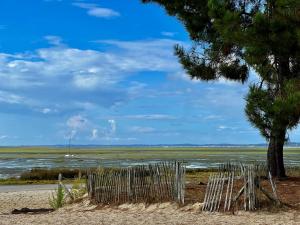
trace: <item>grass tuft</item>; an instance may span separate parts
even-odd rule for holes
[[[49,204],[52,208],[56,210],[62,207],[65,203],[65,192],[62,186],[63,185],[58,185],[58,189],[54,192],[56,193],[52,193],[51,197],[49,197]]]

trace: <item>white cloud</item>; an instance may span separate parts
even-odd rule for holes
[[[82,140],[91,140],[95,141],[104,140],[115,140],[120,137],[115,136],[117,129],[117,124],[115,120],[113,119],[106,120],[107,124],[106,126],[100,126],[100,123],[98,122],[93,121],[93,119],[85,117],[81,115],[76,115],[67,119],[65,126],[66,126],[67,130],[60,132],[64,134],[66,139],[72,139],[76,137],[79,141]]]
[[[4,91],[0,91],[0,102],[11,104],[26,104],[24,103],[28,100],[25,97],[18,95],[8,92]]]
[[[181,80],[187,82],[196,84],[202,82],[202,81],[195,79],[191,79],[191,77],[182,69],[183,70],[176,71],[176,72],[171,74],[171,72],[168,77],[171,80]]]
[[[203,83],[203,81],[198,79],[191,79],[191,78],[183,69],[171,74],[169,74],[169,79],[174,80],[180,80],[185,81],[190,83],[195,84]],[[211,84],[218,85],[218,84],[222,85],[231,86],[238,86],[242,85],[238,82],[226,79],[222,77],[216,80],[210,81],[206,81],[206,83]],[[253,76],[251,72],[250,78],[251,76],[251,79],[254,78],[254,74]]]
[[[96,88],[99,82],[99,78],[98,77],[93,75],[90,75],[86,74],[88,75],[76,75],[73,80],[74,85],[77,87],[81,89],[92,89]]]
[[[5,139],[9,138],[8,137],[7,135],[1,135],[0,138],[0,140]]]
[[[57,114],[59,112],[56,108],[52,108],[46,107],[44,108],[38,108],[34,110],[40,112],[42,113],[45,114]]]
[[[127,88],[129,95],[133,98],[137,97],[138,95],[144,91],[144,90],[148,85],[144,83],[138,82],[134,82],[136,81],[132,82],[131,83],[130,82],[131,86]]]
[[[138,140],[138,138],[130,137],[129,137],[124,140],[130,141],[134,141]]]
[[[138,97],[147,85],[139,82],[132,82],[128,88],[120,88],[120,84],[130,76],[134,76],[138,73],[150,71],[172,74],[181,69],[173,53],[173,45],[178,41],[167,39],[141,40],[135,41],[122,41],[112,40],[98,41],[100,45],[108,45],[105,51],[73,48],[62,44],[61,38],[54,36],[46,36],[47,40],[51,42],[53,46],[45,48],[41,48],[31,52],[26,52],[15,54],[0,53],[0,90],[10,90],[9,93],[0,92],[0,102],[7,103],[22,104],[34,111],[46,114],[50,113],[46,108],[53,110],[51,113],[62,113],[74,109],[88,110],[92,107],[111,107],[122,104],[122,102]],[[53,96],[44,93],[54,93],[55,98],[50,97]],[[32,95],[33,88],[35,93],[43,93],[42,95],[38,94]],[[156,115],[154,119],[160,119],[161,115]],[[87,102],[89,104],[80,104]]]
[[[82,109],[86,111],[95,110],[97,107],[98,106],[94,103],[86,101],[82,102],[78,101],[76,101],[72,104],[74,104],[74,107]]]
[[[197,98],[192,98],[189,103],[192,107],[203,108],[210,107],[211,109],[214,108],[222,108],[222,112],[226,111],[230,111],[235,112],[231,110],[234,109],[240,109],[240,110],[244,107],[245,101],[244,99],[243,99],[247,92],[248,87],[246,86],[242,86],[238,88],[224,88],[222,84],[217,85],[211,86],[201,90],[201,92],[194,94],[202,94],[201,98],[195,99]]]
[[[132,128],[131,126],[129,130],[132,132],[143,133],[153,133],[155,130],[155,128],[151,127],[145,127],[137,126],[133,126]]]
[[[12,105],[18,105],[18,109],[29,110],[33,112],[44,113],[42,114],[58,113],[58,110],[55,108],[44,107],[45,104],[34,99],[28,98],[24,96],[16,94],[12,92],[4,91],[0,91],[0,103]]]
[[[172,131],[174,132],[168,131],[163,131],[165,132],[161,132],[159,135],[167,137],[179,136],[181,135],[184,136],[179,132],[178,132],[174,131],[176,132]]]
[[[56,46],[61,46],[62,44],[62,38],[58,36],[54,36],[48,35],[49,36],[45,36],[45,38],[49,43],[50,44]]]
[[[74,139],[77,133],[77,130],[71,130],[71,132],[70,130],[66,136],[65,134],[65,139],[72,140],[70,139]]]
[[[91,140],[94,140],[98,138],[98,129],[92,129]]]
[[[168,37],[174,37],[175,35],[175,33],[173,32],[172,32],[165,31],[161,32],[161,35]]]
[[[99,6],[95,4],[83,3],[73,3],[74,6],[79,7],[85,9],[87,9],[87,14],[91,16],[102,18],[109,18],[116,17],[120,16],[120,13],[112,9],[100,7]]]
[[[138,115],[128,115],[123,117],[129,119],[133,119],[150,120],[172,120],[177,119],[177,117],[169,115],[163,114],[142,114]]]
[[[204,120],[218,120],[222,119],[222,116],[218,115],[209,115],[202,118]]]
[[[88,119],[80,115],[76,115],[68,118],[66,122],[67,129],[68,131],[66,132],[65,139],[66,139],[70,140],[76,138],[74,137],[79,135],[77,134],[83,134],[88,128],[89,130],[90,123]]]
[[[96,7],[94,8],[92,8],[88,10],[88,14],[92,16],[106,18],[108,18],[120,16],[121,15],[117,12],[111,9],[106,8],[102,8]]]
[[[114,119],[109,119],[111,120],[108,120],[109,125],[110,123],[110,133],[111,135],[115,134],[116,130],[116,121]]]
[[[228,126],[222,125],[220,125],[217,130],[219,131],[228,130],[236,130],[239,128],[235,127]]]
[[[47,108],[43,108],[45,109],[42,109],[42,113],[47,114],[51,112],[51,109]]]
[[[72,129],[75,130],[79,130],[83,129],[87,126],[88,120],[80,115],[78,115],[70,117],[67,121],[67,126]]]
[[[91,50],[82,50],[63,47],[61,48],[50,48],[37,50],[35,54],[32,54],[32,59],[25,58],[21,59],[9,56],[0,58],[0,78],[4,81],[0,85],[8,87],[23,87],[44,86],[48,85],[49,81],[55,82],[58,79],[64,79],[64,82],[71,82],[75,87],[82,88],[93,88],[97,85],[110,85],[121,79],[117,76],[111,76],[111,73],[116,72],[110,69],[108,65],[112,63],[107,62],[107,54]]]
[[[101,87],[109,87],[121,81],[128,76],[137,72],[150,71],[156,71],[169,73],[173,73],[181,69],[173,53],[173,45],[178,42],[174,40],[164,39],[137,41],[115,41],[111,40],[101,41],[97,41],[103,45],[108,45],[112,46],[114,50],[107,51],[85,50],[72,48],[62,45],[61,38],[54,36],[47,36],[48,41],[55,45],[54,47],[38,49],[34,52],[15,55],[0,53],[0,78],[2,81],[0,86],[15,88],[26,87],[43,87],[56,82],[60,85],[62,79],[64,84],[68,83],[80,89],[93,89]]]
[[[111,60],[118,59],[118,63],[115,65],[119,70],[124,71],[132,72],[139,71],[156,71],[172,73],[179,70],[181,68],[176,58],[173,53],[173,49],[175,44],[179,42],[179,41],[168,39],[156,39],[152,40],[125,41],[109,40],[105,40],[95,41],[101,44],[105,44],[113,46],[120,49],[114,54],[119,54],[118,57],[114,57],[118,55],[112,55]]]

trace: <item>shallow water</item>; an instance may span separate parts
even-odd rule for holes
[[[102,159],[83,156],[66,157],[58,156],[53,156],[42,158],[17,158],[17,153],[15,156],[16,158],[11,157],[9,158],[0,158],[0,178],[14,177],[18,177],[23,172],[31,170],[33,168],[74,168],[105,167],[128,167],[137,165],[157,163],[166,160],[158,159],[143,160],[129,159]],[[264,162],[261,155],[226,154],[222,155],[218,154],[209,154],[204,156],[200,159],[193,159],[175,158],[169,160],[178,160],[182,161],[186,163],[186,167],[194,169],[199,168],[209,168],[216,167],[220,164],[229,161],[237,161],[248,162],[253,161],[260,162]],[[300,164],[300,159],[298,155],[289,155],[285,157],[285,161],[286,165],[299,166]]]

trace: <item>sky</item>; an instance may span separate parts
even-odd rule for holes
[[[250,83],[255,81],[255,73],[251,74],[249,81],[245,85],[221,80],[216,82],[203,82],[192,80],[185,73],[173,52],[174,45],[179,44],[187,47],[191,45],[187,33],[181,23],[166,14],[162,8],[154,4],[143,4],[138,0],[2,0],[0,6],[0,145],[45,145],[66,144],[70,139],[72,144],[111,145],[154,144],[219,144],[224,143],[241,144],[264,143],[257,130],[249,124],[244,114],[245,97]],[[297,130],[290,133],[291,142],[299,140],[300,132]]]

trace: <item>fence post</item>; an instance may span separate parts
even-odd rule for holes
[[[63,174],[59,173],[58,178],[58,189],[62,188],[62,175]]]

